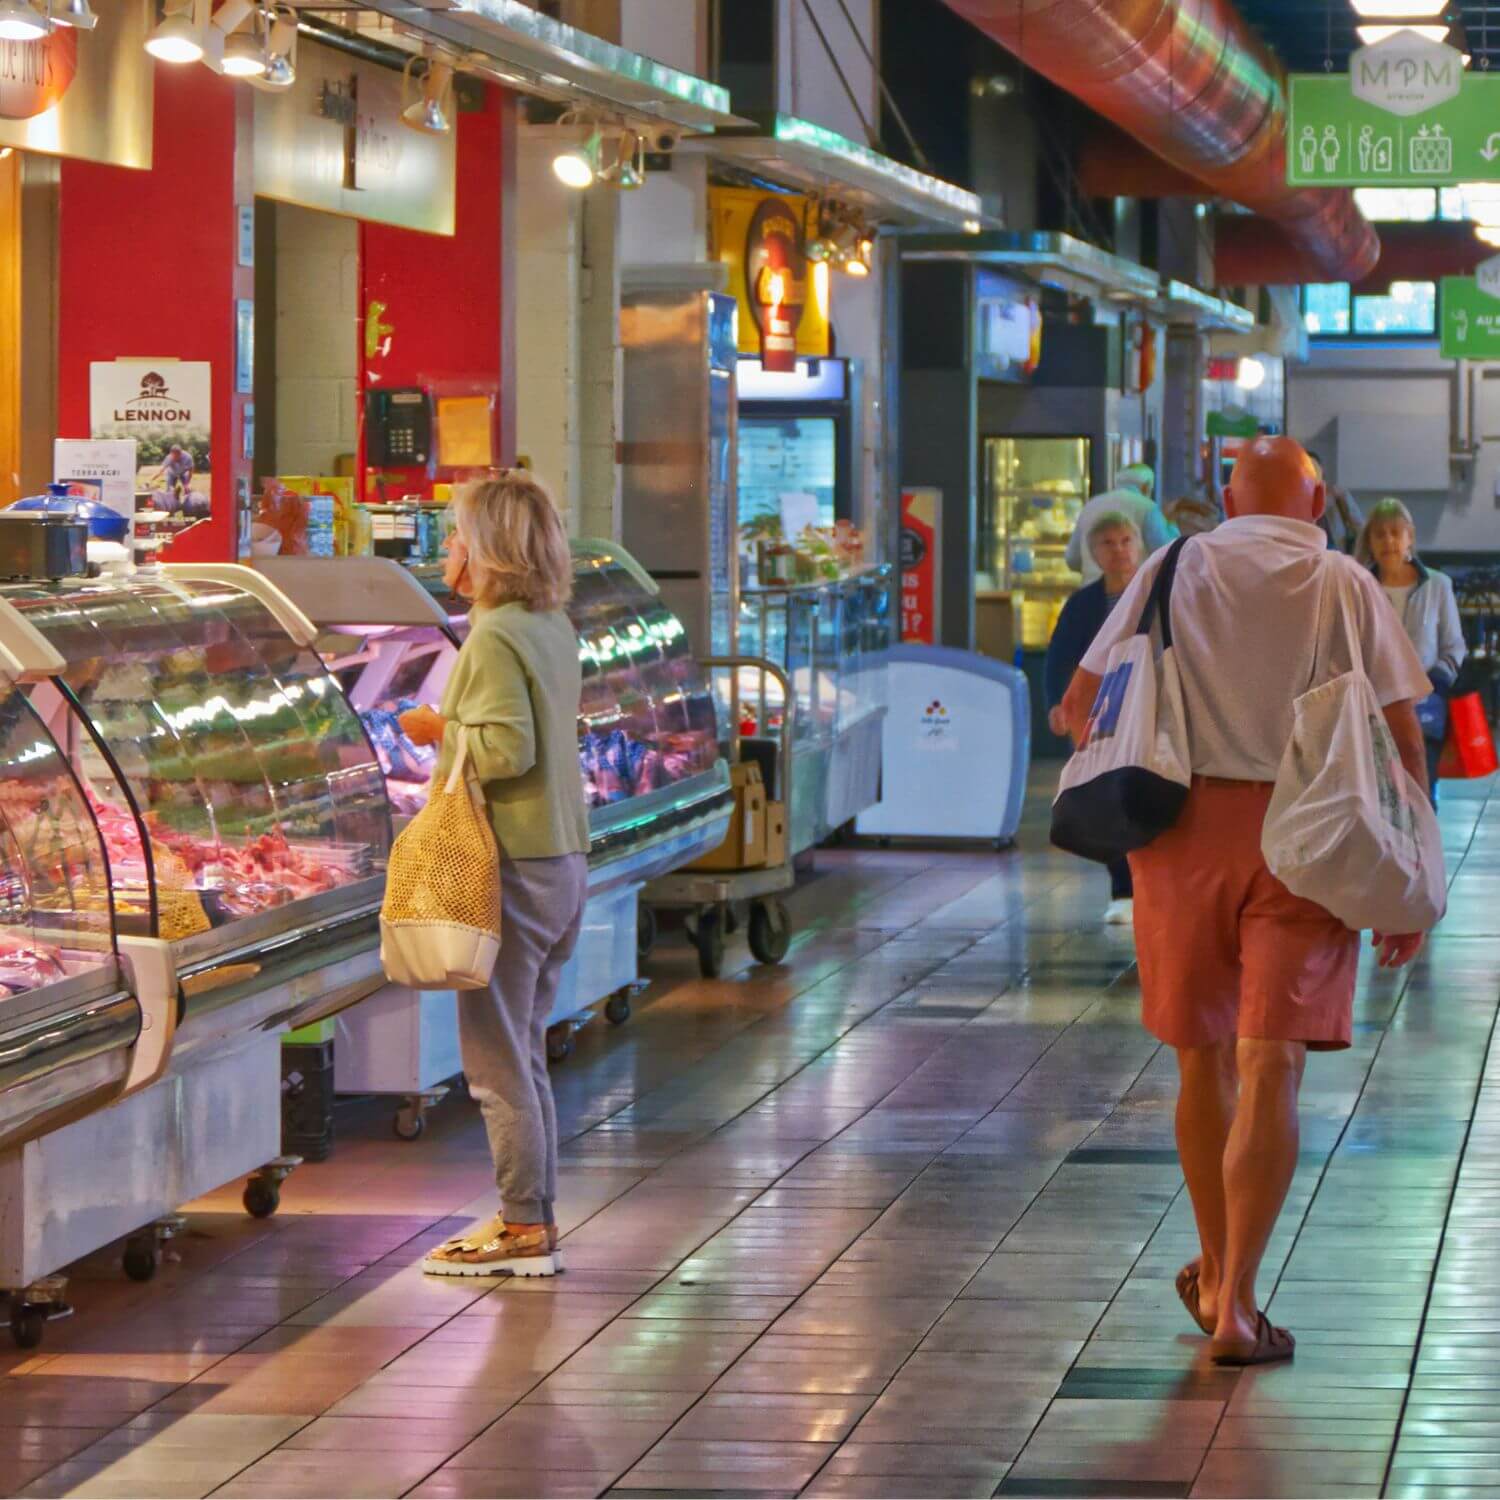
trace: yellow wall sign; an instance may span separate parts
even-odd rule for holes
[[[830,354],[829,273],[827,262],[809,262],[805,253],[805,228],[810,211],[807,198],[790,194],[773,195],[751,189],[715,188],[711,190],[713,254],[728,266],[729,290],[739,304],[738,352],[760,356],[766,371],[793,371],[797,356],[826,357]]]

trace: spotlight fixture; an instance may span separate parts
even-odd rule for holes
[[[596,127],[581,146],[572,147],[558,153],[554,158],[552,165],[554,173],[565,186],[581,191],[591,186],[599,175],[602,140],[600,132]]]
[[[404,103],[401,113],[402,122],[410,128],[426,134],[445,135],[452,130],[450,115],[452,102],[451,94],[454,71],[452,64],[428,51],[420,96]],[[402,96],[407,99],[416,58],[409,60],[403,73]]]
[[[265,76],[267,62],[262,15],[254,0],[224,0],[212,16],[211,38],[216,41],[221,34],[223,39],[216,49],[210,49],[207,61],[227,76],[241,78],[257,78]]]
[[[192,0],[167,0],[167,7],[162,17],[145,42],[145,50],[159,60],[175,64],[187,64],[200,61],[205,53],[199,27],[195,23]]]
[[[1409,32],[1427,41],[1441,43],[1448,41],[1449,27],[1445,24],[1430,25],[1412,24],[1395,24],[1357,25],[1356,31],[1362,43],[1369,45],[1377,44],[1399,34]]]
[[[267,66],[264,46],[253,32],[241,30],[225,38],[221,70],[230,77],[262,77],[266,74]]]
[[[278,92],[290,88],[296,81],[296,65],[297,21],[295,12],[286,7],[274,12],[262,54],[265,69],[260,75],[244,75],[252,87],[269,92]],[[229,51],[226,47],[226,70]]]
[[[0,40],[15,41],[35,41],[45,36],[49,30],[47,18],[35,9],[29,0],[0,0]]]
[[[1425,19],[1441,15],[1451,0],[1351,0],[1352,8],[1359,17],[1369,19]]]
[[[1254,357],[1240,358],[1237,369],[1236,383],[1239,388],[1246,391],[1255,391],[1263,385],[1267,376],[1266,366],[1258,359]]]
[[[645,154],[646,142],[644,137],[631,131],[626,131],[619,137],[617,161],[608,174],[620,189],[628,191],[637,189],[644,185],[646,175]]]
[[[82,31],[92,31],[98,25],[98,18],[91,8],[89,0],[62,0],[59,4],[49,7],[49,16],[54,24]]]

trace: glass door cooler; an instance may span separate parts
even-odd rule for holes
[[[565,973],[549,1029],[549,1047],[558,1058],[570,1050],[574,1031],[601,1001],[610,1020],[624,1022],[638,977],[639,938],[650,926],[636,899],[645,880],[690,862],[723,841],[732,807],[727,770],[720,759],[714,703],[679,620],[666,608],[650,579],[619,545],[576,540],[571,617],[578,633],[583,682],[578,731],[580,773],[591,814],[590,890],[579,946]],[[438,568],[367,558],[322,559],[264,558],[257,566],[318,623],[320,652],[362,720],[379,757],[397,821],[422,806],[435,755],[412,745],[401,732],[397,716],[406,707],[438,704],[467,627],[464,603],[445,593]],[[456,998],[451,992],[416,993],[388,984],[375,998],[340,1016],[335,1051],[336,1085],[341,1091],[401,1095],[395,1129],[406,1138],[421,1133],[423,1108],[459,1070]]]

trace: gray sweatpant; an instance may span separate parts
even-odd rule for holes
[[[500,955],[487,988],[458,994],[461,1056],[470,1091],[479,1104],[484,1118],[505,1219],[517,1223],[553,1223],[557,1174],[557,1123],[546,1054],[546,1032],[563,967],[577,944],[587,884],[587,856],[576,855],[502,862],[502,922]]]

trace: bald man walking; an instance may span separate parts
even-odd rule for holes
[[[1307,1052],[1349,1046],[1359,938],[1319,905],[1292,895],[1267,869],[1259,841],[1271,791],[1293,724],[1293,701],[1314,684],[1351,668],[1338,611],[1320,611],[1325,565],[1346,572],[1365,666],[1408,772],[1425,788],[1425,754],[1414,704],[1431,690],[1418,658],[1372,576],[1342,555],[1329,553],[1319,524],[1326,495],[1317,467],[1300,446],[1288,438],[1262,438],[1243,452],[1225,494],[1226,522],[1187,543],[1180,557],[1171,600],[1172,636],[1183,687],[1194,781],[1178,824],[1131,858],[1144,1024],[1177,1052],[1180,1077],[1175,1136],[1203,1252],[1177,1276],[1178,1292],[1221,1365],[1266,1364],[1292,1357],[1296,1341],[1265,1318],[1256,1296],[1256,1276],[1296,1168],[1299,1139],[1297,1100]],[[1084,659],[1062,704],[1075,740],[1082,736],[1111,648],[1133,628],[1162,558],[1144,564]],[[1374,934],[1382,966],[1409,963],[1421,946],[1422,934]]]

